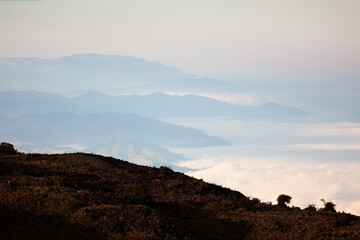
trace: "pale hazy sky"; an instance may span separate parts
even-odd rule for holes
[[[28,1],[8,1],[0,0],[0,57],[39,57],[52,58],[80,53],[89,53],[129,55],[150,60],[156,60],[169,65],[173,65],[185,72],[205,76],[210,76],[218,78],[241,77],[293,79],[315,80],[334,79],[346,81],[360,81],[360,0],[193,0],[50,0]]]

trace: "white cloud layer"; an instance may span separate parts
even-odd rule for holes
[[[238,93],[220,92],[214,93],[194,92],[166,92],[166,94],[183,96],[188,94],[192,94],[208,98],[210,98],[224,102],[231,103],[229,104],[244,105],[257,105],[257,104],[266,102],[268,100],[274,100],[272,99],[264,99],[256,98],[250,94],[242,93]]]
[[[358,123],[341,122],[337,122],[335,123],[319,124],[315,124],[309,129],[304,132],[304,135],[313,136],[338,137],[340,137],[347,138],[356,137],[360,138],[360,124]]]
[[[180,166],[197,169],[186,174],[211,182],[235,189],[248,196],[258,197],[263,201],[276,203],[277,196],[283,193],[294,197],[291,204],[303,208],[313,203],[319,208],[323,206],[321,198],[335,203],[337,210],[360,215],[360,150],[360,124],[340,122],[336,123],[294,123],[272,122],[247,122],[231,119],[216,119],[212,122],[208,120],[199,119],[198,121],[187,121],[191,126],[202,127],[204,131],[221,137],[232,142],[233,146],[192,150],[187,153],[193,161],[182,162]]]
[[[294,198],[291,204],[304,208],[310,204],[314,204],[319,208],[323,205],[320,201],[321,198],[335,203],[337,211],[343,211],[355,214],[360,215],[360,164],[353,162],[332,162],[306,161],[294,161],[276,160],[269,158],[223,158],[220,162],[219,159],[208,157],[197,161],[181,163],[185,167],[196,167],[207,166],[207,168],[186,173],[197,178],[202,178],[206,181],[211,182],[235,189],[248,196],[258,197],[263,201],[276,203],[276,199],[279,194],[288,194]]]
[[[326,150],[330,151],[347,150],[360,150],[360,144],[353,144],[337,143],[333,143],[331,144],[296,144],[288,145],[287,147],[292,149],[309,150]]]

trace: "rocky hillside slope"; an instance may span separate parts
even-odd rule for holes
[[[166,167],[155,168],[135,165],[121,160],[90,154],[79,153],[57,155],[17,153],[8,145],[0,145],[0,239],[360,239],[360,218],[353,215],[312,208],[302,210],[295,207],[280,206],[261,202],[257,199],[249,198],[238,192],[199,180],[173,171]]]

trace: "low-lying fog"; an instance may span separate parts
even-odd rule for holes
[[[248,196],[259,197],[262,201],[275,203],[278,195],[284,193],[293,197],[292,204],[303,208],[313,203],[318,207],[322,207],[321,198],[335,203],[338,211],[350,212],[354,214],[360,215],[360,166],[358,162],[360,154],[360,123],[337,122],[333,123],[295,123],[273,122],[252,122],[237,120],[229,118],[201,119],[165,119],[169,122],[194,127],[202,130],[211,135],[219,136],[231,142],[231,146],[199,148],[169,148],[172,152],[184,154],[189,160],[181,162],[180,166],[195,169],[186,174],[238,190]]]

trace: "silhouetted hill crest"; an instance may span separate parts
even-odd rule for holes
[[[22,153],[10,154],[0,151],[0,188],[1,192],[0,203],[0,239],[182,239],[360,239],[360,218],[349,214],[311,209],[301,210],[295,207],[278,206],[260,202],[259,199],[246,197],[241,193],[186,176],[163,166],[159,168],[140,166],[109,157],[85,153],[63,154],[26,154]]]

